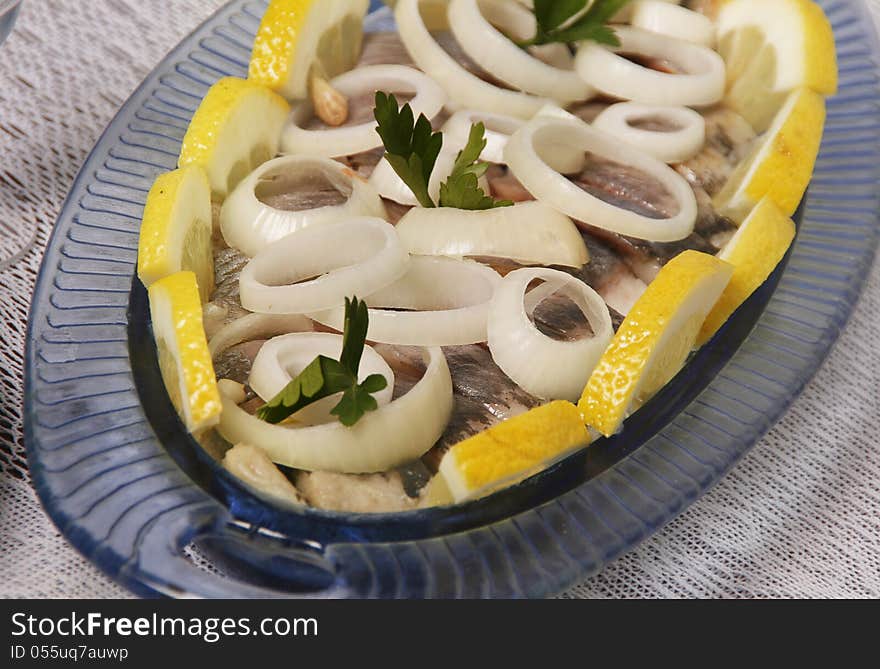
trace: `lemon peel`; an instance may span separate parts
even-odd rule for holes
[[[702,325],[727,285],[733,273],[733,266],[713,256],[695,251],[685,251],[677,256],[664,267],[630,311],[589,380],[578,405],[585,423],[608,437],[617,432],[626,417],[644,403],[679,372],[693,348]]]

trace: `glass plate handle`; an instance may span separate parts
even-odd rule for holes
[[[225,510],[213,502],[187,506],[155,520],[144,529],[134,555],[121,569],[119,576],[126,582],[134,575],[156,595],[180,598],[345,598],[353,595],[345,586],[339,569],[323,553],[323,548],[315,544],[301,545],[258,531],[249,530],[236,524]],[[196,550],[206,554],[216,569],[200,567],[185,553],[186,546],[195,546]]]

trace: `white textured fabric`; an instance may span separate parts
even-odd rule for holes
[[[786,417],[722,483],[663,530],[592,579],[570,590],[567,597],[880,597],[880,439],[880,269],[876,269],[856,313],[826,365]],[[67,544],[45,516],[29,484],[21,438],[22,355],[29,302],[43,246],[77,170],[107,123],[140,80],[183,36],[223,3],[219,0],[26,0],[15,32],[0,50],[0,218],[37,226],[37,248],[13,269],[0,273],[0,595],[16,597],[122,597],[128,593],[108,580]],[[880,0],[871,4],[880,16]]]

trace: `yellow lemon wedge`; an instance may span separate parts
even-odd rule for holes
[[[766,131],[790,91],[799,88],[808,88],[822,95],[831,95],[836,92],[838,76],[834,38],[831,26],[820,7],[810,0],[732,0],[721,7],[718,17],[719,50],[726,63],[728,83],[726,105],[744,116],[758,132]]]
[[[733,268],[730,264],[711,255],[689,250],[678,255],[665,265],[628,314],[590,378],[578,405],[585,423],[607,436],[616,433],[627,416],[641,406],[680,371],[694,347],[702,325],[731,279]]]
[[[266,10],[256,35],[249,67],[249,80],[274,90],[290,100],[308,99],[312,73],[328,80],[353,68],[360,56],[363,36],[363,20],[369,6],[369,0],[273,0]]]
[[[160,370],[170,399],[190,433],[197,434],[218,423],[222,407],[211,356],[209,352],[202,320],[202,310],[195,273],[183,270],[157,281],[148,288],[153,330],[157,346]]]
[[[283,125],[290,111],[288,103],[266,87],[236,77],[225,77],[211,87],[195,113],[184,138],[178,166],[199,165],[205,170],[214,195],[221,200],[251,171],[277,154]]]
[[[437,500],[437,491],[443,488],[444,481],[453,500],[457,502],[482,496],[535,474],[576,449],[589,444],[590,437],[576,407],[569,402],[555,401],[504,421],[455,445],[444,456],[438,469],[442,482],[432,481],[432,497]]]
[[[697,341],[699,346],[708,341],[746,299],[763,284],[786,254],[796,235],[796,225],[768,198],[764,198],[753,210],[717,257],[733,265],[734,269],[730,282],[704,323]]]
[[[821,143],[825,119],[825,102],[820,95],[807,88],[801,88],[791,93],[768,131],[758,138],[750,153],[738,166],[714,200],[715,210],[738,223],[742,222],[763,197],[768,196],[788,217],[794,213],[809,184]]]
[[[140,234],[138,254],[138,276],[146,287],[163,278],[182,270],[189,270],[195,273],[202,302],[207,302],[214,290],[214,271],[212,247],[212,217],[210,185],[203,170],[197,166],[189,166],[158,176],[147,197]]]

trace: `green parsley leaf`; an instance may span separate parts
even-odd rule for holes
[[[258,409],[257,418],[273,424],[280,423],[308,405],[341,392],[343,397],[330,413],[339,417],[344,426],[352,426],[368,411],[375,410],[378,405],[372,394],[387,388],[387,380],[380,374],[370,375],[362,384],[358,384],[358,371],[368,328],[368,312],[366,304],[355,297],[346,301],[342,352],[339,361],[319,355],[271,401]]]
[[[362,355],[364,349],[369,320],[367,304],[355,297],[353,299],[345,298],[345,315],[343,331],[343,344],[340,358],[340,362],[352,375],[357,376]]]
[[[489,164],[478,159],[487,145],[484,123],[472,124],[467,144],[463,150],[458,153],[451,175],[445,183],[441,184],[439,202],[441,207],[450,207],[469,210],[484,210],[500,207],[513,206],[512,202],[507,200],[497,201],[484,193],[477,180],[486,173]]]
[[[588,0],[535,0],[534,11],[537,23],[536,35],[533,39],[519,45],[523,47],[553,43],[568,43],[589,40],[612,46],[619,46],[620,42],[612,27],[608,23],[630,0],[594,0],[588,4]]]
[[[410,189],[422,206],[432,208],[436,206],[429,193],[428,185],[443,143],[442,133],[434,133],[427,118],[423,115],[413,124],[414,115],[408,103],[399,108],[395,96],[377,92],[374,114],[378,124],[377,131],[382,139],[386,152],[385,158]],[[452,173],[447,181],[441,184],[439,206],[475,210],[480,210],[513,205],[510,201],[496,201],[485,193],[479,186],[478,181],[488,169],[488,163],[480,162],[479,158],[486,145],[484,124],[480,123],[472,126],[467,145],[457,156]]]
[[[351,385],[349,372],[339,362],[323,356],[318,356],[272,400],[257,410],[257,417],[266,422],[277,424],[309,405],[346,389]]]
[[[349,427],[353,426],[367,411],[372,411],[379,407],[375,398],[361,386],[354,385],[346,389],[340,402],[331,410],[331,414],[337,416],[341,423]]]
[[[423,207],[435,207],[429,194],[428,184],[443,143],[442,133],[434,133],[429,120],[422,114],[416,122],[409,103],[399,107],[396,97],[380,91],[376,93],[374,115],[378,125],[377,131],[381,138],[386,150],[386,158],[391,166],[413,193]]]
[[[587,0],[534,0],[534,12],[540,32],[547,34],[560,27],[585,8]]]

